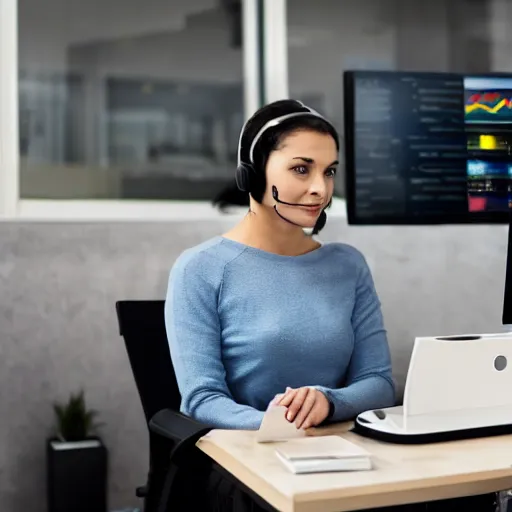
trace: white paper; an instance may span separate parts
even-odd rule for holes
[[[287,409],[286,407],[277,405],[270,405],[264,416],[256,437],[257,442],[261,443],[287,440],[306,436],[306,433],[304,429],[297,429],[294,423],[289,422],[285,417]]]

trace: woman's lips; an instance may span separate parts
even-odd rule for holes
[[[318,215],[322,209],[322,205],[313,205],[309,206],[302,206],[301,208],[306,211],[312,215]]]

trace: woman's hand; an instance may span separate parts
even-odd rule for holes
[[[305,429],[316,426],[323,422],[328,416],[330,407],[328,399],[322,392],[310,387],[302,387],[297,389],[287,388],[285,393],[275,400],[276,405],[281,405],[287,407],[286,419],[291,422],[295,422],[296,427]]]

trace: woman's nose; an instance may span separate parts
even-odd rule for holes
[[[323,176],[317,176],[313,177],[310,186],[310,194],[324,198],[326,194],[327,188],[326,178],[322,175]]]

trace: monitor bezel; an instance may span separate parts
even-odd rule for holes
[[[498,212],[476,213],[469,212],[462,214],[452,214],[413,216],[398,216],[358,217],[356,213],[356,206],[355,137],[354,131],[355,115],[355,92],[354,83],[357,76],[381,74],[398,75],[449,75],[456,76],[462,79],[467,78],[488,78],[497,77],[512,78],[512,73],[464,73],[409,71],[350,70],[344,70],[343,75],[344,134],[345,188],[347,219],[349,225],[428,225],[451,224],[509,224],[509,212]]]

